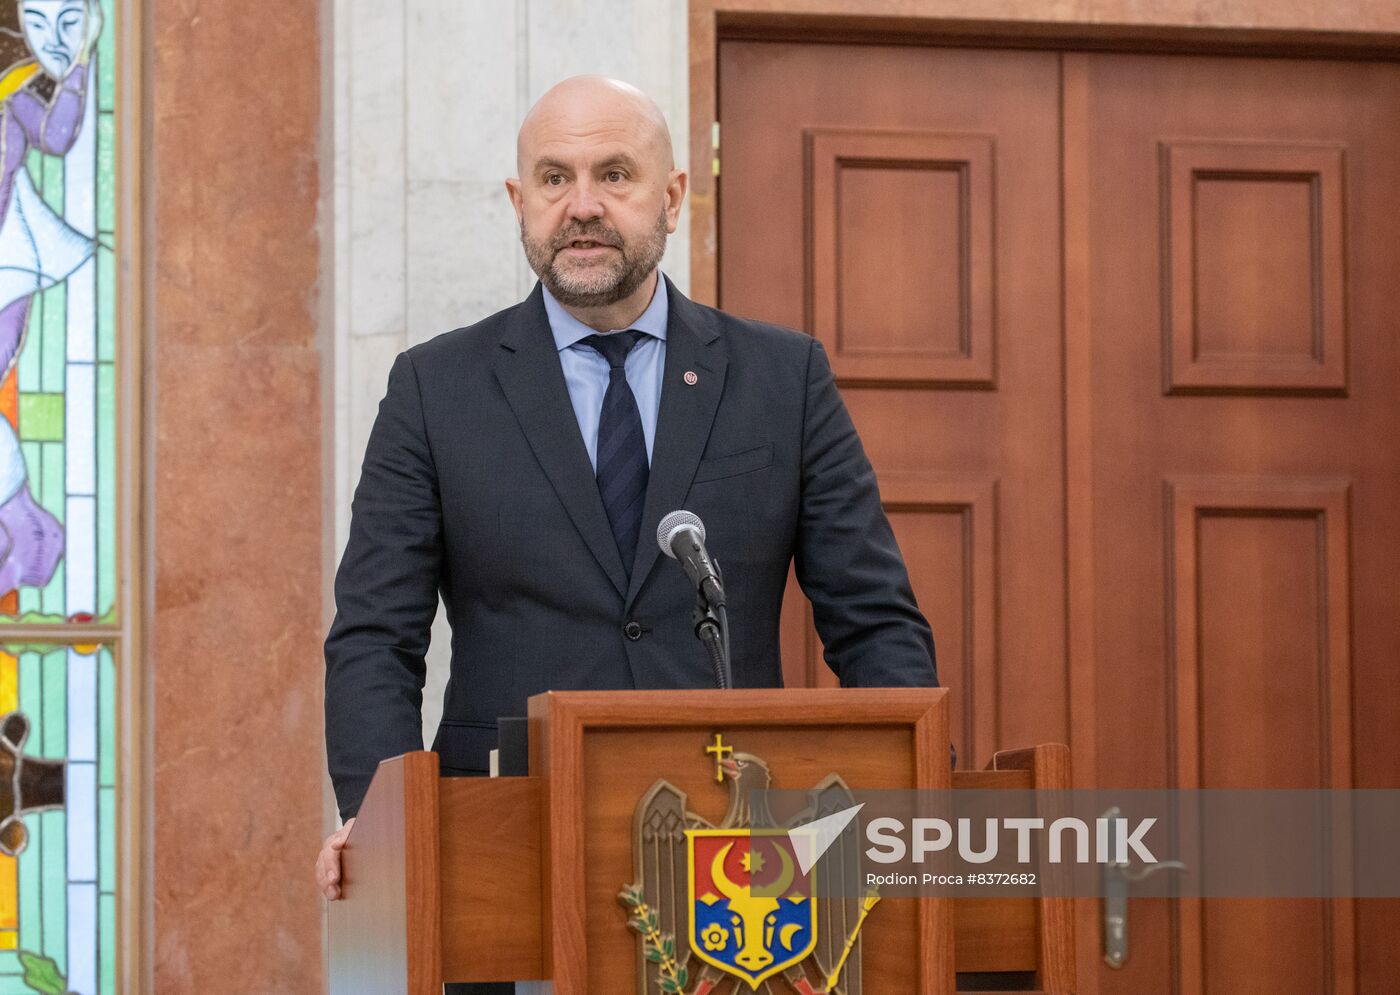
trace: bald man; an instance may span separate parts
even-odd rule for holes
[[[551,690],[713,687],[713,676],[692,624],[695,590],[679,567],[659,562],[656,526],[666,513],[685,507],[705,521],[710,553],[723,565],[735,686],[780,687],[779,612],[790,564],[811,602],[828,663],[844,686],[935,686],[933,644],[881,505],[874,476],[818,343],[808,335],[734,317],[687,300],[657,269],[686,197],[687,176],[676,167],[664,116],[645,94],[616,80],[579,76],[556,85],[530,110],[518,134],[518,177],[505,181],[537,287],[518,305],[408,350],[395,363],[366,452],[346,548],[336,580],[337,615],[327,640],[326,729],[329,767],[346,827],[328,840],[317,863],[318,882],[329,899],[339,895],[339,849],[379,760],[421,748],[420,710],[430,626],[441,593],[454,634],[450,677],[435,743],[444,774],[485,774],[499,716],[524,716],[528,696]]]

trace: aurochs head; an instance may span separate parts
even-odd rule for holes
[[[712,863],[711,876],[722,896],[728,900],[732,927],[740,949],[733,959],[739,966],[756,974],[773,963],[773,930],[777,921],[776,913],[782,896],[792,884],[795,874],[794,858],[785,846],[774,846],[782,862],[782,869],[776,881],[760,888],[767,896],[753,894],[752,877],[749,885],[739,885],[728,877],[724,864],[735,843],[729,842],[717,853]]]

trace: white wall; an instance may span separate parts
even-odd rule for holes
[[[570,75],[595,71],[625,79],[653,96],[667,115],[680,164],[688,163],[688,63],[686,0],[334,0],[335,302],[335,517],[337,560],[348,530],[350,505],[365,445],[392,361],[405,347],[483,317],[524,297],[535,281],[519,248],[517,227],[502,181],[514,172],[515,130],[528,107],[552,84]],[[434,632],[424,710],[425,743],[437,729],[450,640],[440,613]],[[688,222],[684,218],[662,265],[683,290],[688,287]]]

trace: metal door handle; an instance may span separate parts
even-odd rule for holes
[[[1103,935],[1104,961],[1109,967],[1117,969],[1123,966],[1128,956],[1127,901],[1131,885],[1161,871],[1186,869],[1186,865],[1178,860],[1164,861],[1135,870],[1126,862],[1115,861],[1105,864],[1102,873],[1103,895]],[[1115,806],[1104,813],[1103,818],[1111,820],[1122,817],[1120,810]]]

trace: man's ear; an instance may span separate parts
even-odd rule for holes
[[[674,233],[678,226],[681,210],[688,188],[688,175],[684,170],[674,169],[669,172],[665,198],[665,209],[668,233]]]
[[[519,178],[508,178],[504,181],[519,224],[523,222],[523,189]]]

